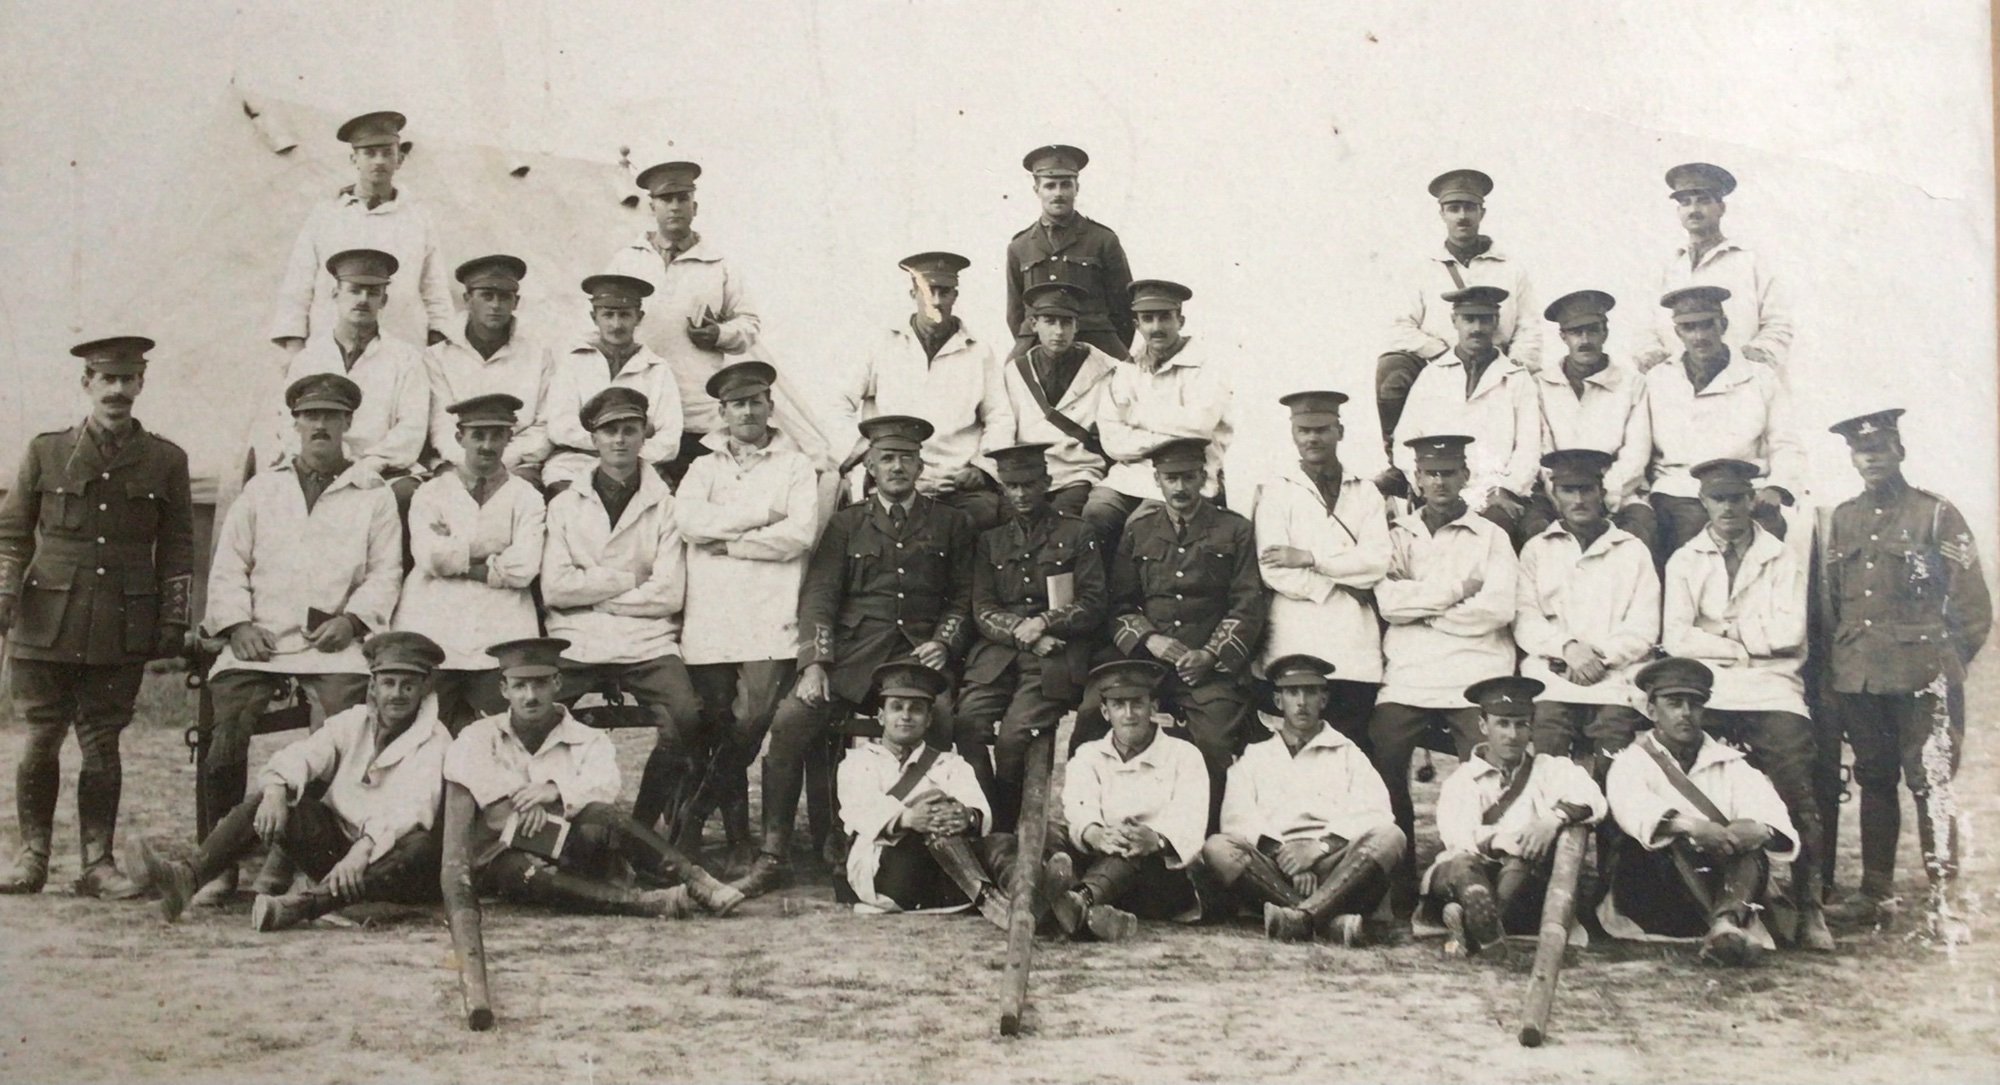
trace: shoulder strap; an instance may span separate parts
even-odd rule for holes
[[[1702,814],[1711,820],[1726,824],[1730,819],[1696,786],[1673,758],[1648,736],[1635,744],[1642,747],[1654,761],[1672,786]]]
[[[1453,257],[1445,262],[1445,267],[1455,285],[1455,289],[1461,291],[1466,288],[1466,284],[1457,266],[1457,259]]]
[[[1482,815],[1482,824],[1490,826],[1498,823],[1505,814],[1526,790],[1534,771],[1534,755],[1529,753],[1526,760],[1497,801]]]
[[[1048,398],[1033,370],[1027,351],[1014,358],[1015,367],[1039,409],[1047,420],[1059,430],[1091,452],[1108,459],[1097,436],[1060,411]]]
[[[905,768],[901,775],[887,793],[889,797],[902,801],[910,794],[939,758],[940,752],[937,748],[926,744],[922,750]]]

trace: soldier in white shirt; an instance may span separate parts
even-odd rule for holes
[[[1087,866],[1078,884],[1051,901],[1058,925],[1072,938],[1086,932],[1102,941],[1122,941],[1136,933],[1139,919],[1191,919],[1199,916],[1197,894],[1188,870],[1200,857],[1209,806],[1209,778],[1201,752],[1185,740],[1161,733],[1157,689],[1168,670],[1150,660],[1118,660],[1097,667],[1089,674],[1112,730],[1106,737],[1081,745],[1067,763],[1062,798],[1067,846]],[[1057,863],[1058,869],[1072,861],[1066,853]]]
[[[1099,436],[1106,397],[1117,362],[1096,347],[1077,339],[1077,315],[1084,296],[1080,289],[1057,281],[1029,287],[1024,294],[1037,339],[1035,344],[1004,366],[1004,385],[1015,422],[1016,443],[1048,443],[1052,480],[1051,501],[1057,512],[1080,516],[1094,485],[1105,477],[1107,461]]]
[[[1685,163],[1668,170],[1665,177],[1688,240],[1674,251],[1659,277],[1659,292],[1665,293],[1688,286],[1716,286],[1728,291],[1726,345],[1747,360],[1772,367],[1784,380],[1794,328],[1789,302],[1768,264],[1752,250],[1722,236],[1721,223],[1727,209],[1725,198],[1735,190],[1737,181],[1728,171],[1708,163]],[[1637,359],[1642,372],[1669,360],[1675,344],[1672,324],[1663,318],[1654,325]]]
[[[367,687],[367,665],[360,648],[361,637],[389,627],[401,578],[402,535],[392,494],[372,469],[345,459],[343,440],[350,417],[364,399],[356,383],[336,374],[315,374],[295,380],[284,397],[294,414],[302,450],[288,462],[254,476],[230,507],[222,525],[211,564],[203,636],[227,640],[206,681],[214,712],[209,748],[200,768],[204,836],[221,816],[242,801],[248,780],[248,756],[254,723],[289,681],[300,684],[328,718],[362,701]],[[234,868],[222,874],[233,889]]]
[[[675,497],[674,516],[687,548],[687,593],[681,649],[703,709],[693,741],[710,749],[709,781],[686,824],[696,838],[710,808],[720,804],[731,844],[740,851],[751,843],[746,774],[764,740],[779,700],[794,680],[798,650],[797,600],[809,552],[817,532],[817,480],[814,464],[787,435],[770,427],[775,369],[764,362],[747,361],[727,365],[710,378],[706,390],[721,406],[724,427],[702,439],[711,452],[692,461]]]
[[[1604,789],[1618,832],[1611,834],[1610,891],[1597,908],[1604,931],[1618,938],[1658,941],[1702,939],[1701,960],[1723,966],[1750,964],[1760,949],[1774,948],[1758,913],[1765,909],[1770,864],[1796,858],[1799,837],[1770,781],[1733,748],[1704,733],[1703,709],[1713,686],[1712,672],[1699,661],[1672,657],[1649,664],[1636,678],[1655,726],[1616,758]]]
[[[1503,676],[1476,683],[1465,691],[1465,698],[1479,706],[1482,743],[1442,784],[1434,817],[1443,850],[1422,878],[1427,908],[1435,910],[1447,931],[1446,956],[1468,956],[1496,946],[1508,933],[1529,934],[1538,929],[1558,836],[1567,825],[1596,824],[1608,810],[1603,794],[1584,769],[1565,758],[1544,753],[1528,741],[1543,683],[1530,678]]]
[[[1752,521],[1750,510],[1756,465],[1719,459],[1694,467],[1709,517],[1708,527],[1668,560],[1664,590],[1663,647],[1671,655],[1702,661],[1713,672],[1713,690],[1707,701],[1704,724],[1710,733],[1746,751],[1753,766],[1769,778],[1799,831],[1791,888],[1800,919],[1799,939],[1810,949],[1833,950],[1820,907],[1818,849],[1824,846],[1819,806],[1812,786],[1817,737],[1808,718],[1801,673],[1807,642],[1807,573],[1801,557]]]
[[[348,904],[374,899],[421,903],[436,899],[440,847],[432,826],[442,798],[444,756],[451,740],[438,718],[430,680],[445,658],[445,649],[418,633],[384,632],[370,637],[363,648],[369,667],[368,701],[329,717],[324,726],[275,753],[259,777],[259,795],[235,806],[211,831],[192,860],[166,862],[141,842],[141,855],[167,921],[178,919],[198,887],[232,868],[261,841],[289,856],[315,883],[301,892],[257,896],[251,915],[253,931],[271,931],[293,926]]]
[[[1672,312],[1675,329],[1685,349],[1677,362],[1652,369],[1646,376],[1646,400],[1654,439],[1648,473],[1656,519],[1655,558],[1662,568],[1670,556],[1702,530],[1707,521],[1691,469],[1696,464],[1722,457],[1754,463],[1763,477],[1756,493],[1754,516],[1759,524],[1782,540],[1787,532],[1781,509],[1802,492],[1806,466],[1802,445],[1792,425],[1789,395],[1771,368],[1735,359],[1724,338],[1729,323],[1722,307],[1731,294],[1723,288],[1699,286],[1672,291],[1661,298],[1660,305]]]
[[[1610,453],[1587,447],[1552,451],[1543,458],[1559,519],[1522,548],[1513,632],[1523,656],[1520,672],[1545,687],[1535,707],[1534,745],[1539,754],[1573,758],[1601,782],[1613,756],[1630,743],[1645,721],[1635,707],[1631,675],[1659,641],[1661,585],[1646,544],[1607,519],[1605,477],[1614,460]]]
[[[1497,312],[1494,333],[1495,346],[1530,371],[1540,368],[1539,330],[1521,325],[1520,313],[1533,311],[1532,288],[1524,269],[1494,246],[1491,238],[1479,232],[1486,211],[1484,200],[1495,187],[1490,177],[1476,170],[1457,168],[1435,177],[1428,186],[1447,230],[1442,251],[1425,258],[1409,286],[1394,320],[1387,351],[1379,358],[1375,387],[1385,453],[1393,457],[1405,400],[1424,365],[1450,352],[1454,340],[1450,311],[1438,302],[1443,293],[1473,286],[1501,287],[1509,300]]]
[[[1269,674],[1282,720],[1259,717],[1276,734],[1249,746],[1228,771],[1219,831],[1204,843],[1201,862],[1228,893],[1220,913],[1246,901],[1263,902],[1264,932],[1271,939],[1297,941],[1321,937],[1355,948],[1367,941],[1362,917],[1375,909],[1389,887],[1389,875],[1403,861],[1407,839],[1394,823],[1386,788],[1360,748],[1324,723],[1325,687],[1333,666],[1310,655],[1294,655],[1272,662]]]
[[[679,636],[686,595],[687,562],[667,483],[640,460],[651,408],[642,392],[614,385],[596,393],[580,412],[596,448],[597,464],[588,477],[551,498],[541,577],[548,634],[566,639],[564,703],[571,704],[600,685],[614,683],[652,713],[659,726],[655,746],[645,766],[632,810],[637,823],[651,830],[672,803],[671,795],[694,770],[692,736],[700,726],[701,705],[681,656]]]
[[[1300,458],[1257,491],[1253,518],[1260,573],[1272,592],[1262,658],[1265,663],[1310,649],[1325,655],[1336,667],[1328,688],[1328,721],[1350,739],[1363,742],[1382,677],[1381,629],[1373,604],[1373,591],[1389,568],[1391,549],[1385,501],[1370,479],[1345,469],[1337,452],[1345,430],[1338,411],[1349,397],[1337,391],[1301,391],[1280,398],[1290,410],[1291,435]]]
[[[1604,477],[1604,502],[1618,526],[1636,536],[1650,548],[1655,536],[1654,515],[1645,495],[1646,473],[1652,450],[1651,414],[1646,405],[1644,375],[1614,360],[1603,350],[1609,333],[1608,314],[1616,299],[1600,290],[1579,290],[1560,297],[1544,311],[1545,318],[1556,324],[1567,351],[1558,364],[1543,367],[1536,375],[1543,428],[1542,446],[1547,450],[1586,448],[1602,450],[1613,457]],[[1532,499],[1532,522],[1546,527],[1557,515],[1543,476]]]
[[[416,275],[421,308],[406,309],[392,334],[413,342],[435,343],[451,325],[452,309],[444,259],[439,249],[439,231],[426,205],[394,182],[411,144],[400,137],[407,120],[396,112],[375,112],[352,118],[341,126],[335,137],[348,144],[357,179],[312,209],[290,252],[270,325],[271,340],[293,354],[332,320],[335,280],[321,271],[328,257],[343,250],[366,248],[387,252]]]
[[[433,410],[429,436],[433,459],[426,465],[462,464],[463,451],[457,439],[457,422],[447,407],[478,396],[504,392],[522,402],[503,460],[506,470],[540,490],[542,464],[550,453],[545,407],[554,360],[544,345],[526,335],[516,317],[520,283],[527,273],[525,261],[502,253],[468,260],[455,271],[468,315],[461,331],[448,332],[425,352]]]
[[[1115,367],[1099,415],[1099,439],[1110,462],[1104,479],[1093,487],[1082,513],[1102,539],[1107,553],[1115,553],[1125,522],[1144,500],[1159,501],[1162,496],[1149,457],[1154,450],[1173,439],[1196,438],[1208,441],[1208,480],[1202,495],[1214,500],[1221,491],[1223,459],[1232,435],[1230,409],[1233,393],[1228,372],[1212,364],[1207,349],[1185,334],[1184,304],[1193,297],[1190,289],[1177,283],[1150,279],[1133,282],[1128,290],[1140,338],[1129,364]]]
[[[558,488],[579,484],[590,477],[597,456],[591,434],[582,421],[582,408],[605,388],[616,387],[642,394],[650,407],[640,459],[660,473],[681,449],[682,408],[674,371],[666,359],[634,338],[644,319],[643,300],[652,294],[653,286],[641,279],[619,275],[595,275],[582,280],[582,291],[590,297],[595,336],[556,359],[550,381],[546,416],[551,452],[541,478],[551,496]]]
[[[1004,387],[1002,365],[983,339],[974,338],[955,311],[960,273],[971,261],[949,252],[927,252],[906,257],[899,265],[910,277],[915,311],[905,325],[890,327],[840,392],[845,414],[856,424],[879,415],[909,415],[931,422],[934,432],[924,445],[924,466],[917,490],[970,515],[976,532],[996,526],[1004,519],[1004,504],[997,487],[990,452],[1011,445],[1016,421]],[[839,467],[843,477],[862,461],[869,443],[857,430],[854,445]]]
[[[1498,310],[1507,293],[1497,288],[1475,286],[1443,295],[1451,305],[1458,341],[1451,352],[1432,361],[1417,378],[1407,398],[1399,431],[1406,440],[1396,453],[1388,479],[1390,491],[1397,491],[1416,470],[1409,440],[1437,434],[1467,434],[1474,439],[1464,497],[1474,510],[1506,530],[1517,551],[1532,525],[1528,497],[1535,483],[1541,450],[1542,426],[1536,378],[1493,346]]]
[[[1391,525],[1391,564],[1375,591],[1378,608],[1388,627],[1384,640],[1385,674],[1367,729],[1371,756],[1386,786],[1407,847],[1407,868],[1394,884],[1397,909],[1407,912],[1416,902],[1414,811],[1409,790],[1410,761],[1418,746],[1454,750],[1462,761],[1479,739],[1477,709],[1463,699],[1463,689],[1480,680],[1514,673],[1516,651],[1510,632],[1517,590],[1517,560],[1503,530],[1472,511],[1459,496],[1468,476],[1466,449],[1473,439],[1462,435],[1436,435],[1407,441],[1415,454],[1415,480],[1423,504]]]
[[[622,782],[611,737],[573,718],[561,702],[565,641],[559,638],[526,638],[490,647],[501,671],[509,711],[477,721],[453,739],[443,764],[442,886],[449,912],[477,907],[477,890],[567,911],[685,919],[700,910],[718,916],[729,914],[744,897],[615,806]],[[656,881],[678,882],[666,889],[638,889],[630,879],[635,870]],[[553,842],[544,833],[554,827]]]
[[[394,628],[422,632],[444,646],[447,656],[435,679],[440,718],[454,736],[473,720],[505,710],[498,675],[481,643],[496,635],[512,639],[538,634],[539,621],[530,587],[541,571],[546,527],[544,501],[528,481],[511,473],[503,463],[524,402],[504,392],[454,402],[446,411],[457,420],[453,444],[459,451],[451,466],[419,488],[411,504],[409,534],[413,562],[395,612]]]
[[[348,457],[365,466],[391,484],[400,510],[407,511],[408,503],[425,474],[419,462],[430,423],[430,387],[423,354],[417,347],[383,334],[378,320],[388,300],[388,285],[399,266],[395,256],[375,250],[357,249],[337,253],[326,262],[329,273],[338,281],[334,294],[336,321],[289,359],[287,383],[315,373],[345,374],[363,391],[363,405],[356,410],[344,441]],[[300,450],[288,409],[274,410],[261,450],[260,467],[274,466]]]

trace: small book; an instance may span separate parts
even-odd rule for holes
[[[533,834],[520,831],[520,811],[513,811],[509,816],[503,828],[501,842],[503,847],[524,851],[552,861],[559,859],[567,840],[571,823],[558,815],[548,815],[542,828]]]
[[[688,316],[688,323],[691,328],[718,323],[710,306],[704,304],[698,314]]]
[[[1065,608],[1075,604],[1074,572],[1063,572],[1047,576],[1047,589],[1048,605],[1051,610]]]

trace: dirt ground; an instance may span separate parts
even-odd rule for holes
[[[861,918],[833,905],[823,882],[755,903],[728,920],[684,922],[559,917],[502,906],[489,908],[485,932],[499,1026],[481,1035],[463,1029],[448,937],[440,917],[414,912],[363,927],[256,934],[247,929],[248,900],[165,926],[151,904],[102,904],[69,895],[76,867],[72,808],[66,780],[51,889],[40,897],[0,899],[0,1081],[922,1081],[1485,1080],[1967,1081],[2000,1078],[2000,947],[1992,858],[1975,835],[1967,875],[1984,903],[1971,946],[1940,948],[1911,927],[1879,932],[1836,927],[1843,945],[1833,957],[1780,953],[1753,970],[1725,973],[1698,967],[1687,950],[1626,946],[1571,950],[1547,1046],[1525,1050],[1514,1041],[1532,946],[1513,946],[1503,961],[1445,962],[1431,941],[1357,951],[1267,943],[1253,924],[1180,930],[1157,925],[1122,947],[1043,943],[1037,948],[1028,1036],[1003,1041],[996,1031],[1002,936],[977,918]],[[192,848],[191,767],[179,733],[189,709],[175,675],[150,680],[142,718],[127,735],[124,834],[141,833],[181,854]],[[1985,726],[2000,698],[1991,668],[1983,668],[1972,698],[1972,743],[1959,788],[1979,830],[2000,823],[2000,746]],[[23,739],[17,724],[0,725],[0,846],[13,847],[12,773]],[[617,736],[630,797],[649,737],[627,731]],[[1843,820],[1842,883],[1858,877],[1852,804]],[[1901,864],[1905,894],[1921,892],[1914,834],[1906,831]],[[258,761],[285,736],[259,739]]]

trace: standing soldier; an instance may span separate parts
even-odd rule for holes
[[[552,448],[541,479],[548,491],[588,479],[596,465],[596,449],[582,410],[606,388],[619,387],[640,393],[649,405],[641,460],[662,473],[680,448],[682,417],[676,374],[663,357],[635,338],[644,318],[643,301],[655,292],[646,281],[629,276],[604,274],[586,277],[580,287],[590,299],[595,336],[555,360],[547,401],[548,433]]]
[[[641,340],[668,363],[678,387],[677,404],[684,414],[676,430],[676,452],[668,457],[668,480],[677,486],[691,459],[707,452],[700,439],[721,427],[720,405],[705,391],[707,380],[726,364],[755,352],[762,322],[745,286],[742,270],[692,228],[699,206],[694,197],[701,168],[697,163],[681,161],[658,164],[639,173],[635,183],[649,195],[657,227],[612,255],[606,272],[636,278],[652,286],[654,318]],[[649,391],[656,404],[662,397]]]
[[[739,887],[752,896],[774,889],[788,876],[791,834],[807,758],[822,744],[837,711],[854,710],[866,702],[876,667],[910,657],[941,673],[967,645],[975,537],[968,516],[916,491],[922,468],[922,443],[933,429],[919,417],[884,415],[861,423],[871,447],[865,464],[876,487],[868,501],[835,511],[809,560],[798,600],[801,675],[792,693],[779,704],[770,727],[770,748],[764,763],[762,850]]]
[[[1062,715],[1080,703],[1092,653],[1106,615],[1108,583],[1096,535],[1082,519],[1053,511],[1048,501],[1047,445],[1031,444],[996,450],[993,455],[1013,517],[981,535],[973,568],[972,613],[979,635],[966,656],[965,686],[956,707],[956,746],[989,791],[997,831],[1012,832],[1017,816],[1029,745],[1034,734],[1054,728]],[[991,761],[983,748],[998,721],[999,731]]]
[[[1344,431],[1338,410],[1349,397],[1334,391],[1301,391],[1282,397],[1280,403],[1291,409],[1291,433],[1299,457],[1296,467],[1287,467],[1258,492],[1254,516],[1260,574],[1272,590],[1264,664],[1311,649],[1325,654],[1336,669],[1327,686],[1329,721],[1348,738],[1365,742],[1367,724],[1382,678],[1381,632],[1372,594],[1390,566],[1391,548],[1385,502],[1370,478],[1346,471],[1337,453]]]
[[[1117,652],[1126,657],[1149,658],[1171,667],[1174,674],[1162,699],[1185,718],[1190,737],[1203,754],[1211,780],[1210,828],[1222,802],[1223,776],[1244,739],[1242,729],[1252,708],[1249,677],[1268,614],[1268,594],[1260,576],[1251,523],[1242,515],[1220,508],[1201,495],[1207,477],[1207,441],[1184,439],[1160,445],[1151,455],[1163,503],[1143,508],[1127,525],[1111,569],[1112,633]],[[1078,739],[1083,742],[1103,734],[1106,725],[1099,710],[1078,721]]]
[[[462,332],[448,333],[425,352],[433,412],[429,437],[437,462],[463,466],[464,451],[457,439],[458,420],[448,408],[477,396],[507,394],[522,402],[502,462],[509,472],[540,490],[542,465],[549,453],[546,402],[553,361],[547,347],[524,333],[516,316],[520,283],[528,271],[524,260],[498,253],[465,262],[456,271],[467,313]]]
[[[1654,517],[1645,497],[1646,470],[1652,450],[1651,417],[1646,405],[1644,377],[1629,366],[1615,362],[1603,349],[1609,333],[1608,314],[1616,300],[1606,292],[1581,289],[1558,298],[1543,313],[1556,326],[1567,350],[1559,364],[1544,367],[1536,374],[1546,450],[1597,449],[1611,455],[1604,477],[1604,504],[1617,525],[1651,547],[1654,540]],[[1552,523],[1557,517],[1546,471],[1534,500],[1539,516]]]
[[[1143,500],[1160,500],[1160,492],[1146,457],[1155,448],[1168,441],[1195,437],[1209,441],[1208,479],[1203,496],[1218,499],[1223,460],[1232,433],[1229,418],[1233,392],[1227,375],[1219,364],[1211,367],[1206,350],[1184,334],[1183,304],[1193,296],[1187,287],[1160,280],[1144,280],[1131,284],[1132,307],[1142,335],[1130,365],[1115,367],[1099,417],[1101,443],[1110,462],[1105,479],[1093,488],[1083,514],[1114,552],[1125,521]]]
[[[1080,185],[1078,175],[1090,159],[1081,149],[1063,145],[1038,148],[1024,157],[1023,165],[1033,176],[1032,186],[1041,207],[1039,220],[1012,237],[1007,250],[1007,321],[1016,340],[1010,358],[1028,350],[1036,341],[1027,289],[1040,284],[1062,283],[1079,289],[1078,338],[1116,358],[1125,359],[1135,330],[1127,294],[1132,281],[1129,263],[1115,231],[1076,212],[1075,203]]]
[[[1725,198],[1736,189],[1736,180],[1726,169],[1706,163],[1686,163],[1670,169],[1665,176],[1688,241],[1675,249],[1658,281],[1661,294],[1691,286],[1715,286],[1727,290],[1728,346],[1743,357],[1784,374],[1794,330],[1789,305],[1768,264],[1753,251],[1722,236],[1721,222],[1726,210]],[[1642,372],[1670,359],[1675,341],[1672,323],[1663,319],[1655,324],[1638,358]]]
[[[1915,799],[1920,843],[1936,900],[1945,905],[1957,868],[1964,815],[1950,795],[1964,734],[1964,672],[1992,628],[1992,608],[1973,536],[1959,511],[1943,498],[1909,485],[1901,472],[1905,451],[1898,425],[1901,408],[1852,417],[1830,428],[1846,439],[1865,490],[1836,508],[1821,557],[1830,613],[1832,699],[1837,719],[1854,751],[1854,776],[1861,789],[1862,908],[1877,921],[1893,916],[1894,865],[1900,828],[1898,774]]]
[[[906,257],[899,266],[909,274],[915,309],[906,326],[891,326],[840,393],[846,414],[857,423],[884,413],[923,417],[935,431],[924,447],[924,473],[918,481],[919,492],[966,512],[980,532],[1003,520],[1004,502],[994,485],[990,452],[1013,441],[1015,424],[998,360],[983,339],[975,339],[955,311],[960,273],[971,261],[950,252],[927,252]],[[843,476],[862,460],[869,444],[857,432],[855,445],[839,468]]]
[[[1393,457],[1398,423],[1415,380],[1426,364],[1447,354],[1453,346],[1452,311],[1437,302],[1444,293],[1478,285],[1502,288],[1505,304],[1498,307],[1493,334],[1494,346],[1531,372],[1539,368],[1540,342],[1533,328],[1521,328],[1519,313],[1532,310],[1532,289],[1524,269],[1495,248],[1491,238],[1479,232],[1486,211],[1483,200],[1495,187],[1489,176],[1474,169],[1456,169],[1437,176],[1428,186],[1447,230],[1442,252],[1431,254],[1414,271],[1402,307],[1395,316],[1388,350],[1378,359],[1376,389],[1385,453]]]
[[[438,245],[439,232],[426,205],[394,182],[411,145],[400,138],[406,119],[397,112],[375,112],[356,117],[341,125],[336,137],[349,145],[357,180],[313,208],[290,252],[270,327],[270,339],[289,352],[297,353],[314,334],[323,335],[333,315],[336,280],[321,269],[333,254],[359,247],[386,252],[417,275],[422,317],[413,307],[394,330],[399,338],[436,344],[449,331],[453,314],[445,264]]]
[[[1009,358],[1003,378],[1019,442],[1049,444],[1054,506],[1064,513],[1080,516],[1094,485],[1105,478],[1107,459],[1099,439],[1100,421],[1116,361],[1091,344],[1076,341],[1081,290],[1060,283],[1035,285],[1026,292],[1036,345]]]
[[[70,429],[42,434],[31,440],[14,486],[0,506],[0,630],[11,653],[13,699],[30,732],[15,777],[21,851],[12,870],[0,875],[0,893],[40,893],[47,878],[64,735],[73,725],[83,761],[75,786],[82,859],[77,894],[114,900],[135,897],[141,892],[115,865],[112,846],[123,782],[119,746],[149,659],[178,654],[191,617],[193,527],[188,462],[180,447],[143,429],[131,411],[144,386],[145,354],[155,343],[142,337],[117,337],[83,342],[70,351],[86,365],[80,383],[93,404],[89,418]]]

